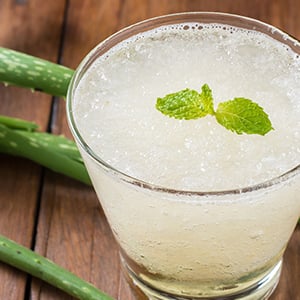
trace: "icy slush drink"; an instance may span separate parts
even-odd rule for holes
[[[210,13],[195,13],[163,17],[134,26],[110,38],[95,49],[79,67],[69,94],[68,109],[70,124],[113,232],[120,246],[123,262],[131,278],[150,298],[159,299],[213,298],[235,295],[236,299],[263,299],[270,294],[278,280],[282,255],[300,214],[300,182],[299,171],[300,137],[300,48],[297,42],[274,28],[256,21],[241,17]],[[190,121],[168,118],[155,109],[156,98],[187,88],[199,90],[205,82],[212,88],[215,103],[239,97],[252,99],[264,108],[273,123],[274,130],[265,136],[253,135],[238,135],[223,128],[211,117]]]

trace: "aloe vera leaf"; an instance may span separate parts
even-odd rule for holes
[[[12,155],[24,157],[44,166],[54,171],[65,175],[80,181],[86,184],[90,185],[91,183],[89,176],[83,163],[79,161],[81,159],[72,159],[72,155],[74,155],[74,149],[71,150],[72,154],[68,155],[66,151],[70,148],[68,145],[61,151],[57,151],[57,148],[49,146],[35,138],[35,132],[31,132],[33,139],[30,137],[29,132],[25,134],[9,128],[1,123],[0,125],[0,152]]]
[[[114,300],[112,298],[101,291],[91,284],[83,280],[72,273],[64,269],[48,259],[7,238],[1,235],[0,236],[0,261],[8,264],[28,273],[35,277],[39,278],[48,283],[64,291],[70,295],[82,300]]]
[[[69,84],[74,72],[73,70],[58,64],[53,63],[46,60],[42,59],[16,51],[9,49],[0,47],[0,82],[10,85],[14,85],[44,92],[52,95],[65,97],[66,95]]]
[[[61,135],[56,135],[48,133],[42,132],[31,132],[19,130],[16,130],[16,133],[20,134],[25,137],[29,139],[32,143],[37,143],[46,148],[46,147],[51,151],[56,152],[69,157],[70,158],[83,164],[83,160],[77,147],[74,141],[70,140],[65,137]]]
[[[82,163],[83,163],[80,153],[74,141],[71,140],[61,135],[55,135],[50,133],[42,132],[37,132],[38,126],[36,123],[27,121],[21,119],[10,117],[0,115],[0,124],[3,124],[11,129],[15,129],[17,133],[18,133],[28,138],[31,142],[36,143],[41,143],[44,147],[48,147],[52,151],[56,151]]]
[[[36,130],[38,127],[38,125],[36,123],[23,120],[23,119],[14,118],[6,116],[0,115],[0,123],[12,129],[17,129],[29,131],[31,132]]]

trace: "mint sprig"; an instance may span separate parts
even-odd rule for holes
[[[238,98],[220,103],[215,112],[213,101],[212,92],[208,85],[204,84],[201,89],[201,93],[187,88],[175,93],[169,94],[162,98],[157,98],[156,107],[159,111],[168,116],[178,119],[183,119],[188,120],[201,118],[209,114],[215,116],[218,123],[227,129],[239,134],[255,134],[264,135],[273,129],[271,122],[267,114],[258,104],[249,99],[243,98]]]

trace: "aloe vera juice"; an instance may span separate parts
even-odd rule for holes
[[[133,36],[119,43],[94,61],[81,77],[73,97],[72,110],[78,131],[89,149],[93,152],[94,158],[80,147],[95,188],[116,238],[120,245],[125,266],[137,282],[154,290],[183,297],[217,297],[230,295],[249,288],[267,276],[271,271],[279,273],[281,257],[300,214],[300,190],[299,177],[293,175],[281,176],[299,165],[300,147],[300,61],[298,54],[282,43],[262,33],[223,24],[183,23],[162,26]],[[155,109],[156,98],[186,88],[198,90],[206,83],[211,87],[215,103],[239,97],[245,97],[253,100],[263,107],[271,119],[274,130],[264,136],[254,135],[238,135],[222,127],[210,116],[196,120],[178,120],[165,116]]]

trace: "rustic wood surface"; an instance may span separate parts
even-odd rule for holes
[[[136,299],[121,274],[117,248],[98,201],[92,188],[46,170],[35,164],[23,159],[0,155],[0,233],[38,252],[94,284],[117,299],[126,300]],[[300,39],[300,0],[294,0],[122,0],[67,0],[61,1],[23,0],[0,0],[0,46],[12,48],[75,68],[89,50],[109,35],[126,26],[146,18],[171,13],[186,11],[216,11],[234,13],[256,18],[274,25]],[[43,94],[0,85],[0,113],[35,121],[41,129],[71,137],[66,123],[64,101]],[[4,264],[0,264],[0,300],[19,300],[74,299],[69,296],[46,284]],[[300,300],[300,226],[298,226],[289,242],[285,257],[281,280],[271,300]]]

